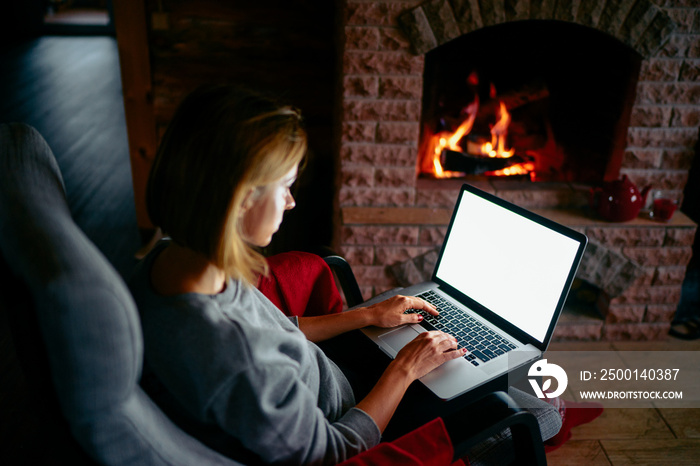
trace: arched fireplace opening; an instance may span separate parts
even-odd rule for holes
[[[642,58],[635,50],[604,32],[573,23],[550,20],[526,20],[486,27],[463,35],[428,52],[425,57],[419,162],[419,176],[438,177],[497,177],[513,176],[522,180],[579,182],[593,184],[618,177]]]

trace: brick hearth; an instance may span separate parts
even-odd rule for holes
[[[460,180],[421,180],[415,175],[422,97],[424,53],[455,37],[486,26],[517,20],[552,19],[577,23],[607,32],[638,51],[643,58],[621,172],[627,174],[636,185],[682,191],[686,183],[700,124],[700,9],[690,0],[668,0],[656,4],[645,0],[539,1],[490,2],[433,0],[428,2],[408,1],[349,1],[345,7],[340,155],[341,159],[339,198],[341,216],[338,243],[356,272],[366,298],[398,284],[389,266],[423,254],[441,244]],[[664,339],[680,296],[681,285],[690,256],[696,225],[679,211],[670,224],[661,224],[642,218],[622,224],[600,222],[582,208],[586,203],[588,187],[549,183],[523,184],[510,181],[476,181],[477,186],[585,232],[589,238],[639,264],[643,272],[621,295],[611,298],[603,294],[598,305],[601,315],[567,313],[560,322],[556,336],[560,339]]]

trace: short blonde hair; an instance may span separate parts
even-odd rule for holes
[[[278,180],[303,161],[307,150],[307,139],[300,112],[293,107],[281,105],[271,98],[231,85],[201,86],[183,100],[164,134],[149,176],[146,197],[148,213],[152,222],[177,243],[201,254],[231,277],[254,284],[258,274],[268,272],[265,258],[243,239],[241,218],[243,202],[250,191],[270,184]]]

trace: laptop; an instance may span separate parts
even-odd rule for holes
[[[464,357],[449,361],[419,380],[440,398],[449,400],[539,360],[549,344],[587,243],[585,235],[465,183],[461,189],[431,280],[377,296],[367,303],[379,302],[393,294],[418,296],[436,305],[441,315],[436,318],[425,313],[423,322],[390,329],[367,327],[361,330],[393,359],[401,348],[421,332],[438,329],[457,337],[459,345],[468,349]]]

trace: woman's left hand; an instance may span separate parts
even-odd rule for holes
[[[438,312],[434,306],[417,297],[397,295],[379,303],[369,306],[363,310],[370,316],[371,325],[385,328],[394,327],[409,323],[418,323],[422,321],[423,317],[417,313],[411,313],[405,314],[404,312],[410,309],[423,310],[432,315],[438,315]]]

